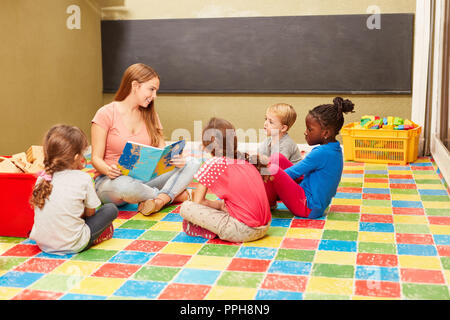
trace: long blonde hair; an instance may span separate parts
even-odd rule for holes
[[[52,177],[54,173],[68,169],[72,167],[76,155],[82,155],[83,151],[87,148],[89,143],[85,135],[78,127],[60,124],[52,127],[47,133],[45,137],[43,146],[44,154],[44,159],[45,173]],[[52,182],[42,178],[41,182],[34,187],[30,201],[31,205],[42,209],[44,206],[52,191]]]
[[[114,101],[123,101],[130,94],[132,87],[132,82],[136,81],[139,83],[143,83],[156,77],[160,80],[159,75],[151,67],[141,63],[136,63],[127,68],[124,73],[118,90],[115,95]],[[146,126],[150,141],[151,146],[158,146],[160,141],[163,137],[162,129],[158,125],[158,117],[154,105],[153,99],[147,108],[139,107],[141,114]]]

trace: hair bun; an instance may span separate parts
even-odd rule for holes
[[[334,105],[337,109],[339,113],[346,113],[353,112],[354,108],[354,104],[349,100],[348,99],[344,100],[344,99],[340,97],[336,97],[333,101]]]

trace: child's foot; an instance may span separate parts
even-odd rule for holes
[[[183,222],[183,231],[190,236],[195,237],[200,237],[208,239],[213,239],[217,237],[218,236],[214,233],[206,229],[192,223],[184,219]]]
[[[110,224],[102,233],[93,243],[93,245],[95,245],[107,240],[111,239],[113,235],[114,231],[114,228],[112,224]]]

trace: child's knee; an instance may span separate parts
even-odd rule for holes
[[[112,203],[108,203],[103,206],[105,209],[105,213],[106,211],[112,220],[113,220],[117,218],[118,217],[118,213],[119,211],[116,205]]]
[[[190,201],[184,201],[181,206],[179,211],[181,216],[184,218],[188,218],[190,210],[194,204],[194,202]]]

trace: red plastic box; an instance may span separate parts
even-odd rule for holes
[[[33,174],[19,173],[0,173],[0,236],[19,237],[28,237],[34,222],[34,211],[29,202],[37,177]]]

